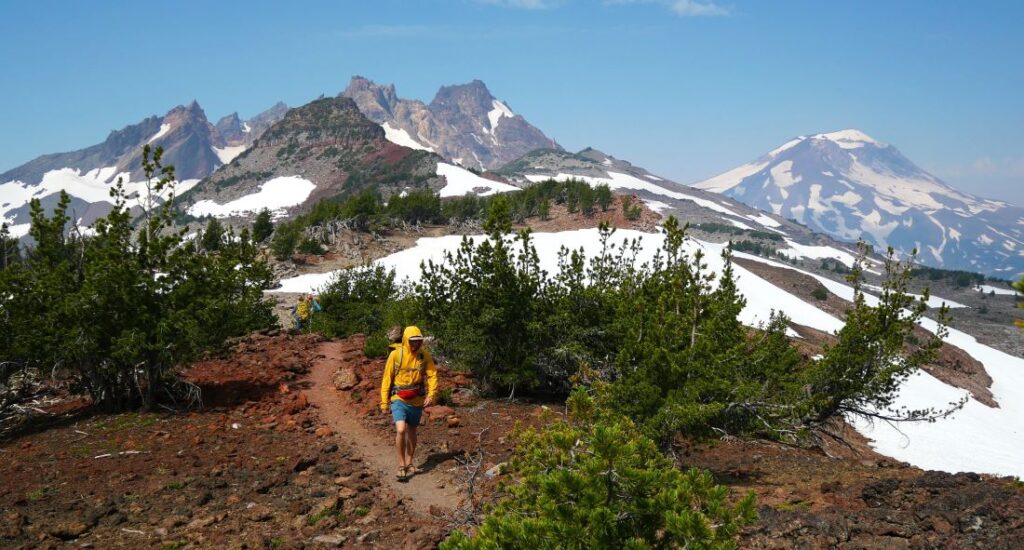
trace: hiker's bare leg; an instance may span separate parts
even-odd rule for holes
[[[396,429],[396,450],[399,467],[403,467],[407,465],[406,458],[406,447],[408,428],[407,422],[403,421],[399,421],[395,423]]]
[[[414,466],[414,457],[417,441],[417,427],[409,426],[406,431],[405,452],[406,460],[405,464],[409,466]]]

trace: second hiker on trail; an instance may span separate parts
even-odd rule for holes
[[[430,354],[423,346],[423,337],[420,329],[414,326],[405,327],[400,346],[394,346],[386,362],[381,385],[381,411],[386,413],[390,409],[396,429],[396,452],[399,466],[397,475],[398,479],[403,481],[420,470],[414,466],[414,457],[417,440],[417,428],[420,423],[423,408],[432,404],[436,395],[437,387],[437,374],[434,362]]]

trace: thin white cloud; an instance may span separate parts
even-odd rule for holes
[[[688,17],[727,16],[731,14],[730,9],[715,2],[707,0],[606,0],[606,5],[645,4],[660,4],[679,16]]]
[[[675,0],[671,2],[670,9],[674,12],[682,16],[692,17],[707,16],[725,16],[730,14],[729,10],[712,2],[701,2],[694,0]]]

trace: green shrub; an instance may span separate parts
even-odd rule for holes
[[[451,388],[446,388],[439,391],[437,397],[437,404],[443,406],[450,406],[453,402],[452,398],[453,396],[453,392]]]
[[[363,351],[365,356],[369,358],[382,358],[387,357],[389,350],[389,346],[390,342],[385,335],[378,332],[375,332],[368,335],[364,343]]]
[[[301,242],[297,248],[300,253],[312,255],[320,255],[324,254],[325,250],[321,243],[315,239],[307,236]]]
[[[257,215],[252,226],[252,237],[254,242],[258,244],[264,242],[272,235],[274,228],[274,224],[272,220],[270,211],[264,207]]]
[[[628,420],[603,416],[593,420],[593,403],[579,394],[573,394],[570,422],[557,422],[541,430],[531,428],[519,434],[519,445],[507,470],[516,480],[504,486],[508,495],[494,507],[472,537],[456,531],[440,547],[446,549],[523,548],[734,548],[739,528],[756,520],[753,492],[734,505],[728,503],[728,488],[715,484],[710,473],[697,470],[679,471],[660,453],[654,442],[640,434]]]
[[[275,325],[271,303],[262,295],[273,279],[268,266],[257,258],[256,248],[246,239],[222,241],[217,254],[204,254],[195,241],[184,241],[182,232],[171,232],[175,208],[172,200],[143,216],[135,227],[133,213],[126,208],[127,194],[120,183],[112,188],[113,211],[96,222],[94,235],[81,239],[67,233],[69,197],[64,193],[52,216],[48,218],[37,200],[31,203],[31,235],[36,245],[25,262],[0,272],[0,311],[28,312],[2,321],[5,338],[0,338],[0,356],[7,362],[60,373],[74,381],[74,389],[88,393],[95,404],[113,410],[139,405],[151,409],[159,398],[175,395],[175,366],[195,359],[203,352],[222,344],[226,339]],[[143,148],[142,168],[156,193],[174,182],[174,168],[160,166],[161,149]]]
[[[823,301],[827,300],[829,294],[827,290],[824,286],[820,285],[815,287],[811,294],[816,300]]]
[[[271,247],[271,251],[278,260],[286,260],[292,256],[302,237],[302,228],[298,223],[280,223],[274,232]]]
[[[390,310],[399,296],[399,291],[394,279],[394,273],[380,266],[340,269],[320,292],[318,300],[323,310],[313,317],[312,329],[330,338],[337,337],[344,337],[357,333],[372,335],[380,333],[384,327]]]

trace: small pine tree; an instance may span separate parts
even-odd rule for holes
[[[610,188],[607,184],[600,184],[595,189],[596,202],[603,212],[607,212],[612,204],[614,197]]]
[[[252,226],[252,238],[254,243],[259,244],[264,242],[272,235],[274,228],[274,224],[269,210],[264,207],[257,215]]]
[[[1014,288],[1016,289],[1019,294],[1024,294],[1024,276],[1022,279],[1013,284]],[[1024,328],[1024,320],[1018,320],[1015,320],[1015,324],[1020,328]],[[1024,308],[1024,302],[1018,302],[1018,308]],[[992,291],[993,296],[995,291]]]
[[[279,260],[286,260],[292,256],[302,237],[302,227],[297,223],[281,223],[276,227],[271,244],[271,249],[275,257]]]
[[[512,221],[511,206],[508,198],[504,195],[497,195],[491,202],[487,213],[487,217],[483,224],[483,229],[490,234],[502,234],[510,232],[512,228]]]
[[[10,266],[20,262],[21,256],[18,240],[12,237],[7,224],[3,223],[0,227],[0,271],[6,269]]]
[[[209,252],[215,252],[220,250],[224,243],[224,239],[226,234],[225,228],[217,218],[211,218],[203,232],[201,240],[201,245],[203,249]]]
[[[537,208],[538,214],[542,220],[546,221],[550,219],[550,211],[551,205],[550,201],[547,197],[543,197],[538,204]]]
[[[586,216],[590,216],[594,213],[595,197],[595,192],[588,184],[580,188],[579,195],[580,211]]]

